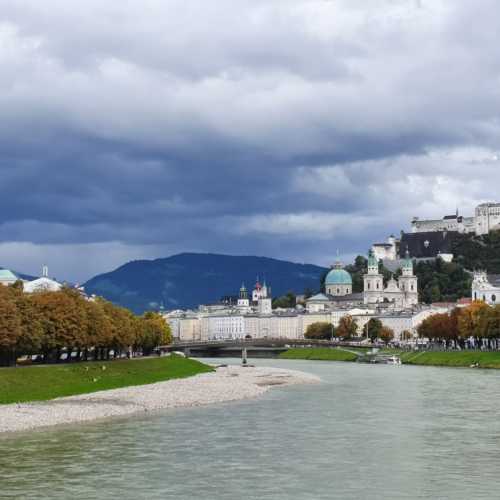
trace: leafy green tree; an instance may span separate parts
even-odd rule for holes
[[[294,293],[293,292],[289,292],[285,295],[274,299],[272,305],[273,308],[294,308],[296,305],[296,297]]]
[[[332,324],[327,322],[317,322],[309,325],[306,330],[304,337],[307,339],[321,339],[326,340],[331,339],[334,335],[334,329]]]
[[[371,339],[373,341],[380,337],[380,333],[381,331],[383,326],[381,321],[379,319],[375,318],[371,318],[365,325],[363,329],[364,331],[364,335]]]

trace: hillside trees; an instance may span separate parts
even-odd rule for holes
[[[458,234],[454,239],[452,243],[452,251],[457,262],[468,270],[483,269],[493,274],[500,274],[500,231],[492,231],[487,235],[478,236],[471,234]]]
[[[415,267],[415,273],[419,281],[419,290],[420,300],[425,303],[442,302],[453,302],[462,297],[470,296],[470,290],[472,279],[471,275],[465,271],[464,267],[458,263],[454,262],[450,263],[444,262],[441,258],[434,261],[429,261],[419,262]]]
[[[296,304],[296,295],[292,292],[291,291],[286,294],[277,298],[273,299],[272,303],[272,307],[273,309],[280,308],[285,308],[283,309],[291,308],[295,308]]]

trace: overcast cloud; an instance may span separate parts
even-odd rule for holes
[[[131,259],[167,256],[180,251],[206,251],[269,256],[327,265],[339,249],[346,260],[367,250],[369,244],[408,227],[411,216],[441,216],[458,208],[468,215],[479,201],[500,201],[500,64],[498,3],[493,0],[157,0],[126,1],[0,0],[0,265],[35,274],[45,262],[58,277],[81,281]]]

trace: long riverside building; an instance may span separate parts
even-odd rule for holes
[[[414,335],[421,322],[432,314],[448,312],[454,305],[444,305],[442,306],[420,306],[412,310],[397,312],[378,312],[374,310],[356,308],[352,309],[343,309],[312,313],[292,311],[261,315],[256,313],[244,314],[236,310],[223,312],[175,311],[164,315],[172,328],[173,338],[184,341],[198,341],[240,339],[246,338],[303,339],[308,326],[317,322],[328,322],[337,327],[341,318],[347,315],[351,316],[357,323],[360,335],[365,324],[372,318],[378,318],[384,326],[391,328],[394,332],[396,340],[400,339],[403,332],[407,331]]]

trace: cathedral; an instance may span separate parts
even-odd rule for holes
[[[394,304],[395,308],[405,309],[410,308],[418,304],[418,278],[414,275],[413,266],[413,262],[407,250],[402,266],[402,274],[396,281],[393,277],[384,287],[383,276],[379,270],[379,261],[371,251],[369,256],[367,273],[364,276],[364,303],[367,305],[373,305],[385,303]]]
[[[364,286],[363,293],[353,293],[353,283],[351,275],[345,270],[340,262],[336,262],[328,273],[325,279],[325,293],[320,293],[308,299],[306,305],[308,311],[315,312],[347,306],[358,307],[364,304],[367,308],[388,307],[396,309],[410,309],[419,304],[418,289],[418,278],[414,275],[413,262],[407,250],[405,257],[402,261],[401,274],[397,280],[392,278],[384,285],[384,278],[379,269],[379,262],[374,253],[370,251],[367,270],[363,277]]]

